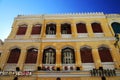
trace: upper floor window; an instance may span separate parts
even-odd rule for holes
[[[87,33],[86,24],[82,23],[77,23],[79,24],[76,24],[77,29],[77,33]]]
[[[10,53],[7,63],[17,63],[18,62],[21,50],[17,48],[13,49],[10,51]]]
[[[120,35],[120,23],[116,22],[113,22],[111,25],[115,34],[119,33]]]
[[[84,47],[80,49],[80,51],[82,63],[93,63],[92,50],[90,47]]]
[[[51,48],[46,48],[48,49],[44,49],[43,56],[43,64],[55,64],[56,58],[56,53],[55,49]]]
[[[99,47],[98,50],[100,56],[101,62],[113,62],[113,61],[109,48],[102,46],[103,47]]]
[[[36,34],[40,34],[41,32],[41,24],[37,24],[33,25],[31,34],[36,35]]]
[[[64,34],[71,34],[71,25],[67,23],[63,23],[65,24],[61,24],[61,33]]]
[[[75,62],[75,56],[74,49],[68,48],[64,48],[66,49],[62,49],[62,55],[61,56],[63,65],[64,64],[74,64]]]
[[[94,23],[90,24],[92,25],[93,32],[96,33],[102,33],[103,32],[101,27],[100,23]]]
[[[21,24],[23,25],[20,25],[17,31],[17,35],[25,35],[27,29],[27,25],[25,24]]]
[[[52,24],[47,24],[46,29],[46,34],[51,34],[49,35],[53,34],[56,34],[56,24],[50,23]]]

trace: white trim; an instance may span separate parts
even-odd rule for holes
[[[36,63],[34,64],[24,64],[23,70],[26,71],[35,71],[36,69]]]
[[[88,33],[78,33],[78,38],[84,37],[88,37]]]
[[[34,38],[40,38],[41,37],[39,33],[38,35],[32,35],[29,37]]]
[[[97,37],[104,37],[104,33],[94,33],[94,36]]]
[[[7,63],[4,68],[4,71],[16,71],[17,64],[13,63]]]
[[[17,35],[16,34],[15,39],[23,39],[25,35]]]
[[[61,34],[62,38],[72,38],[72,34]]]
[[[28,19],[26,20],[31,19],[29,20],[36,19],[42,19],[40,20],[47,19],[65,19],[78,18],[105,18],[106,16],[101,12],[97,12],[93,13],[74,13],[70,14],[72,13],[64,14],[53,14],[43,15],[45,14],[41,15],[19,15],[14,19],[17,20],[23,20],[24,18],[24,20]]]
[[[116,39],[113,37],[101,37],[103,38],[99,37],[93,37],[95,38],[84,37],[86,38],[83,37],[81,38],[77,38],[79,39],[73,38],[69,38],[55,39],[46,39],[48,38],[44,39],[40,40],[42,39],[33,39],[35,40],[29,39],[28,40],[22,39],[13,39],[15,40],[11,39],[6,39],[5,42],[75,42],[88,41],[106,41],[107,40],[112,41]]]
[[[103,62],[101,63],[104,69],[114,69],[115,67],[114,63],[115,64],[114,62]]]
[[[91,70],[94,68],[95,68],[95,67],[94,63],[82,63],[83,70],[88,70],[86,71]]]
[[[46,34],[46,38],[56,38],[56,35],[54,34]]]

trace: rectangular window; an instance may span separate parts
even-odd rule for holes
[[[39,26],[35,26],[31,28],[33,29],[32,30],[31,34],[36,35],[36,34],[40,34],[41,32],[41,27]]]
[[[80,33],[87,33],[86,25],[81,23],[82,24],[78,24],[76,25],[77,27],[77,32]]]
[[[17,35],[25,35],[27,28],[28,27],[19,27],[17,33]]]

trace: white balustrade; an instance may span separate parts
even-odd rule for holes
[[[4,71],[16,71],[16,68],[17,64],[6,64],[4,68]]]
[[[23,70],[26,71],[35,71],[36,69],[36,64],[24,64],[24,66]]]
[[[82,63],[83,70],[93,70],[91,69],[95,68],[94,63]]]

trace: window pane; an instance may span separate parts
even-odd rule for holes
[[[17,35],[25,35],[27,29],[27,25],[22,25],[20,26],[19,27],[17,33]]]
[[[31,34],[40,34],[41,32],[41,25],[37,25],[39,24],[35,25],[32,27],[32,31]]]
[[[17,63],[19,59],[20,53],[20,49],[16,49],[18,48],[11,50],[10,53],[7,63]]]
[[[113,61],[112,57],[108,48],[104,47],[102,47],[98,48],[98,49],[101,61],[104,62],[113,62]]]
[[[87,33],[86,25],[82,23],[78,23],[80,24],[76,24],[77,28],[77,32],[80,33]]]
[[[36,63],[37,59],[38,50],[34,48],[32,48],[27,51],[27,55],[26,58],[25,63]]]
[[[114,22],[113,24],[112,22],[112,27],[114,31],[114,33],[119,33],[120,35],[120,23]]]
[[[65,24],[61,24],[61,33],[64,34],[71,34],[71,25],[66,23]]]
[[[92,23],[92,28],[94,33],[102,33],[103,32],[100,24],[98,23]]]
[[[84,47],[80,49],[81,57],[82,63],[93,63],[92,50],[90,48]]]

